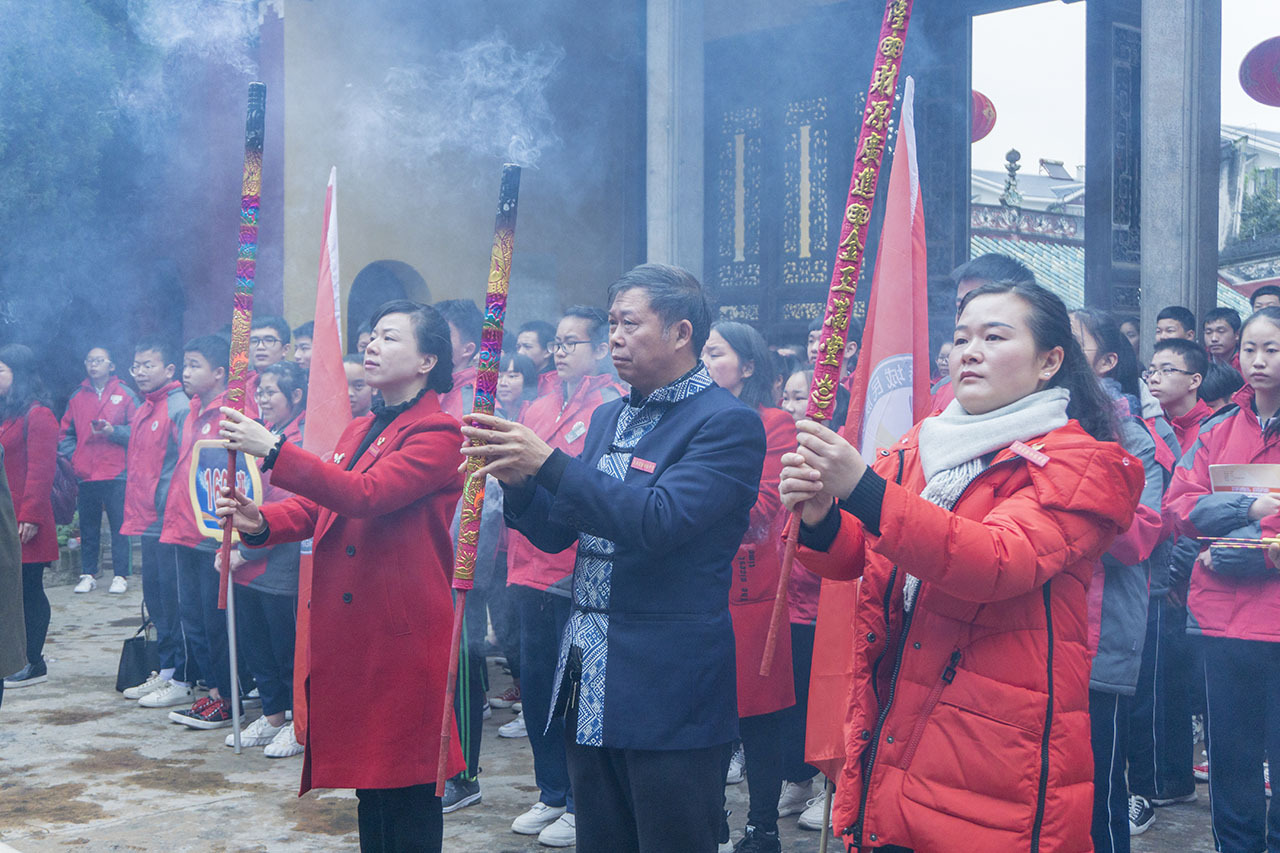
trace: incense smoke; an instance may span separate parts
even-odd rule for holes
[[[460,49],[437,52],[430,63],[390,67],[380,86],[371,92],[350,92],[342,109],[353,149],[418,168],[437,153],[458,151],[489,160],[500,158],[533,168],[545,150],[560,144],[545,92],[565,54],[563,48],[543,45],[523,52],[508,42],[499,30],[490,36]]]
[[[155,48],[166,56],[179,55],[185,58],[199,58],[226,65],[246,74],[255,74],[258,65],[252,55],[252,48],[257,38],[259,18],[256,3],[230,2],[223,0],[127,0],[129,24],[140,41]]]

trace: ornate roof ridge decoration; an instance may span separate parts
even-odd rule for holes
[[[996,236],[1018,235],[1030,239],[1084,245],[1084,217],[1067,214],[1023,210],[1013,207],[976,204],[970,204],[970,229],[976,233],[986,233]]]

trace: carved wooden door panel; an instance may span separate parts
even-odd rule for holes
[[[719,305],[720,317],[748,322],[765,332],[772,342],[804,340],[810,320],[821,317],[852,164],[866,73],[871,64],[875,33],[855,34],[853,8],[864,4],[843,3],[813,11],[789,27],[727,38],[708,43],[706,52],[705,245],[704,276]]]

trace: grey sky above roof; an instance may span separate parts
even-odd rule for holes
[[[1085,3],[1062,3],[1057,0],[974,18],[972,86],[990,97],[995,107],[998,121],[989,136],[972,146],[973,168],[1002,172],[1005,151],[1019,148],[1024,166],[1020,179],[1042,158],[1063,160],[1068,174],[1084,163],[1085,67]],[[1223,0],[1222,124],[1280,132],[1280,109],[1259,104],[1247,96],[1238,84],[1238,68],[1243,57],[1257,42],[1280,34],[1280,3],[1275,0]]]

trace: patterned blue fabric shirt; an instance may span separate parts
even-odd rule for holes
[[[582,670],[578,701],[576,741],[581,745],[603,746],[603,724],[608,655],[608,614],[615,542],[580,532],[573,578],[573,608],[562,639],[555,685],[558,695],[571,646],[581,649]],[[656,390],[646,398],[637,398],[634,392],[619,416],[612,445],[597,463],[596,469],[618,480],[623,480],[631,464],[633,451],[643,437],[653,429],[672,406],[705,390],[714,383],[701,363],[697,367],[673,382]]]

